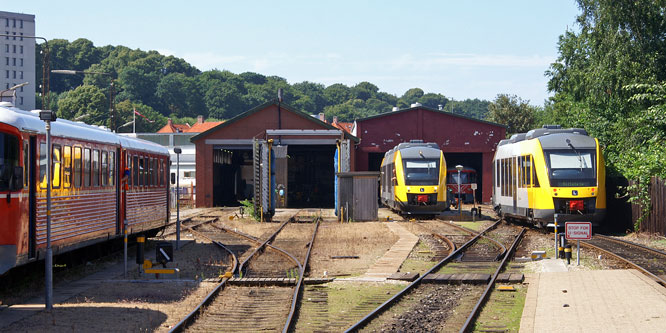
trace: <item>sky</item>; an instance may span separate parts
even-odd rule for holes
[[[1,10],[35,15],[37,36],[74,40],[81,37],[91,40],[96,46],[119,45],[146,50],[152,50],[182,58],[202,71],[213,69],[228,70],[234,73],[252,72],[283,77],[290,83],[309,81],[328,85],[342,83],[351,86],[363,81],[372,82],[382,91],[400,96],[409,89],[416,87],[458,100],[473,98],[492,100],[500,93],[512,94],[540,106],[548,96],[546,70],[558,57],[557,40],[566,31],[575,29],[574,23],[579,11],[573,0],[559,0],[393,1],[338,0],[334,1],[170,1],[76,1],[24,0],[20,1],[3,1]]]

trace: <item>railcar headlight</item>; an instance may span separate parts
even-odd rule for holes
[[[410,192],[410,187],[405,188],[407,189],[407,192]]]
[[[434,192],[436,193],[438,189],[438,188],[436,185],[434,188]]]

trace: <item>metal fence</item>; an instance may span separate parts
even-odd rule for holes
[[[652,177],[650,182],[649,193],[651,200],[651,210],[648,216],[641,221],[639,229],[642,232],[653,233],[666,236],[666,180],[655,177]],[[639,205],[634,203],[632,206],[632,221],[636,222],[640,218],[642,211],[642,207]]]

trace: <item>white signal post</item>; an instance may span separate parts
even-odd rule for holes
[[[591,222],[565,222],[565,236],[567,240],[577,240],[577,267],[580,263],[580,240],[590,240],[592,235],[592,226]]]
[[[51,229],[51,211],[52,161],[51,136],[50,133],[52,121],[56,121],[56,115],[54,111],[46,110],[42,110],[39,114],[40,120],[45,121],[47,158],[47,168],[46,201],[46,224],[47,228],[46,241],[45,270],[45,308],[48,310],[52,310],[53,306],[52,275],[52,266]]]

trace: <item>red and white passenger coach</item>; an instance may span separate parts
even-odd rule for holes
[[[129,234],[154,232],[165,226],[169,220],[168,199],[169,152],[165,147],[143,140],[120,136],[105,128],[59,119],[51,124],[52,161],[51,198],[51,242],[54,255],[95,243],[123,236],[125,219]],[[46,247],[46,217],[47,155],[45,123],[39,119],[38,111],[22,111],[3,101],[0,105],[0,275],[17,266],[44,258]]]

